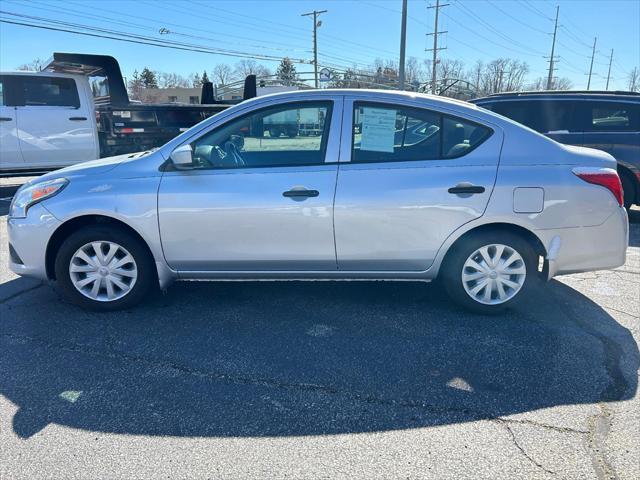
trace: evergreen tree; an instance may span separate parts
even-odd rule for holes
[[[295,67],[292,61],[288,57],[282,58],[282,60],[276,71],[276,75],[283,85],[287,86],[294,85],[298,79]]]
[[[146,67],[141,71],[140,77],[142,84],[145,88],[158,88],[158,84],[157,79],[155,73]]]
[[[207,82],[210,82],[209,78],[206,71],[207,70],[203,71],[203,75],[202,76],[201,81],[203,84]]]

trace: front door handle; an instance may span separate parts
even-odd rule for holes
[[[80,116],[76,117],[69,117],[69,120],[74,121],[86,121],[87,119],[87,117],[83,117]]]
[[[283,192],[284,197],[292,198],[296,199],[297,198],[302,198],[315,197],[319,196],[319,192],[317,190],[301,189],[294,189],[296,188]]]
[[[12,118],[8,117],[0,117],[0,121],[12,121]]]
[[[479,194],[485,192],[485,187],[481,186],[478,186],[470,184],[459,184],[454,187],[448,188],[448,192],[452,194]]]

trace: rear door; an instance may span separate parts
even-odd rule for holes
[[[341,156],[334,210],[334,218],[338,269],[348,271],[425,271],[433,262],[437,252],[448,236],[462,225],[483,215],[495,181],[502,139],[502,131],[465,119],[412,105],[390,104],[350,99],[345,104]]]
[[[25,167],[63,166],[97,158],[97,133],[95,129],[95,116],[91,102],[84,95],[84,90],[79,90],[79,86],[74,78],[39,75],[20,75],[14,77],[18,105],[16,108],[19,143]]]
[[[15,107],[10,100],[9,90],[10,76],[0,76],[0,170],[5,170],[22,167],[23,163],[19,147]]]

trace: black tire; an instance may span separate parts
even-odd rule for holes
[[[268,130],[269,132],[270,138],[276,138],[280,137],[281,134],[280,130],[274,127],[272,127]]]
[[[628,211],[635,202],[637,192],[636,191],[636,186],[630,173],[624,171],[619,172],[623,190],[624,200],[624,206]]]
[[[485,231],[467,236],[457,242],[446,256],[440,275],[444,287],[451,299],[464,308],[475,313],[487,315],[497,314],[517,304],[527,296],[534,283],[539,282],[538,265],[537,256],[534,249],[527,240],[513,233],[500,231]],[[526,274],[524,283],[520,289],[515,295],[504,303],[491,305],[481,303],[473,299],[464,288],[462,280],[462,274],[465,262],[475,251],[484,246],[493,244],[502,244],[510,247],[520,254],[526,268]]]
[[[99,311],[112,311],[130,308],[140,303],[150,293],[156,288],[158,284],[154,261],[146,246],[140,239],[121,228],[104,225],[86,226],[72,233],[60,246],[55,259],[55,270],[58,287],[70,301],[84,308]],[[126,249],[134,258],[137,268],[137,277],[134,285],[126,295],[113,301],[102,301],[94,300],[85,296],[76,289],[70,276],[69,267],[72,257],[79,248],[93,241],[109,241],[117,243]]]

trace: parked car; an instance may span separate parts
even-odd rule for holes
[[[640,204],[640,93],[627,92],[563,91],[552,92],[523,92],[498,94],[473,100],[473,103],[515,120],[562,143],[590,147],[606,151],[617,159],[617,169],[623,185],[625,205],[628,209],[633,204]]]
[[[57,168],[92,159],[126,153],[132,153],[160,146],[202,120],[228,107],[222,104],[204,105],[130,103],[117,61],[111,57],[99,55],[69,54],[56,53],[43,72],[5,72],[0,74],[0,173],[27,170],[43,170]]]
[[[467,103],[419,94],[354,90],[316,90],[273,95],[246,101],[202,122],[155,151],[94,161],[52,172],[21,187],[12,201],[8,220],[10,268],[18,274],[57,281],[65,295],[80,305],[104,311],[138,304],[152,288],[167,288],[172,281],[189,279],[230,280],[442,280],[452,298],[468,309],[484,313],[497,312],[526,296],[537,279],[569,273],[617,267],[624,263],[628,239],[626,210],[622,206],[622,192],[613,157],[599,150],[562,145],[513,121]],[[264,118],[289,110],[325,118],[321,135],[263,141]],[[421,140],[398,143],[397,124],[409,129],[420,123],[439,126]]]

